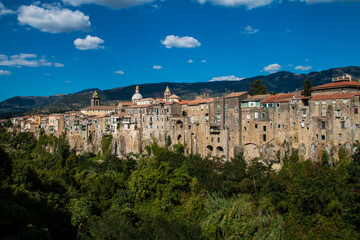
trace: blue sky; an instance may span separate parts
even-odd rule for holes
[[[303,73],[353,65],[360,66],[360,21],[358,16],[360,11],[360,1],[312,0],[122,0],[66,0],[52,1],[0,0],[0,78],[1,90],[0,101],[16,96],[44,96],[65,93],[71,93],[89,88],[107,89],[135,84],[162,82],[192,82],[222,80],[234,80],[281,71],[289,71]]]

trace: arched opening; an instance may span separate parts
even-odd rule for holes
[[[206,148],[206,154],[208,155],[212,155],[213,147],[210,145],[209,144]]]
[[[225,157],[224,150],[221,146],[218,146],[216,149],[216,156],[220,158],[221,158]]]
[[[180,142],[182,138],[182,135],[180,133],[177,138],[178,141]]]
[[[176,122],[177,127],[181,129],[183,128],[183,122],[179,120]]]

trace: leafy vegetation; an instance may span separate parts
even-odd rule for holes
[[[30,133],[11,133],[0,127],[0,221],[2,232],[0,239],[359,239],[360,219],[360,143],[355,144],[356,151],[353,156],[348,156],[344,150],[339,150],[339,161],[333,162],[325,152],[321,162],[304,161],[300,162],[296,151],[290,156],[282,159],[282,168],[277,172],[273,171],[270,162],[257,159],[247,163],[242,155],[237,156],[230,162],[222,162],[218,159],[203,158],[198,155],[183,155],[183,146],[178,144],[173,146],[173,151],[158,146],[155,142],[147,148],[147,154],[134,155],[121,159],[111,154],[111,136],[103,138],[101,151],[97,156],[93,153],[85,153],[78,155],[70,148],[66,138],[42,135],[37,139]]]

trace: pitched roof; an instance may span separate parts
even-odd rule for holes
[[[192,101],[186,100],[182,100],[178,103],[182,105],[185,104],[187,104]]]
[[[208,99],[204,99],[191,101],[187,104],[190,105],[196,105],[206,103],[213,101],[214,98],[210,98]]]
[[[350,81],[352,82],[346,81],[342,81],[338,82],[334,82],[318,86],[312,88],[309,90],[313,91],[327,89],[342,88],[346,87],[351,88],[360,88],[360,83],[355,81]]]
[[[173,98],[180,99],[180,97],[176,96],[178,95],[173,94],[168,98]]]
[[[101,110],[110,111],[115,109],[117,107],[115,106],[90,106],[82,110]]]
[[[355,96],[360,96],[360,93],[346,93],[344,94],[329,94],[317,95],[311,98],[310,101],[323,100],[340,99],[348,99]]]
[[[120,102],[118,103],[124,106],[127,106],[132,105],[132,102]]]
[[[293,93],[288,93],[290,94],[284,93],[279,93],[281,94],[271,95],[262,101],[260,102],[263,103],[270,103],[283,102],[287,102],[291,101],[291,99],[297,94]]]
[[[265,94],[263,95],[256,95],[250,96],[246,99],[242,100],[243,101],[254,101],[261,100],[265,99],[271,95],[269,94]]]
[[[225,96],[225,98],[229,98],[242,96],[243,95],[248,93],[246,92],[235,92],[231,93],[229,95]]]

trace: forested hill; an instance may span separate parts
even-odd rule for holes
[[[140,92],[145,97],[162,97],[166,86],[170,87],[171,91],[179,96],[183,99],[193,99],[202,92],[208,92],[212,97],[220,96],[226,92],[241,91],[248,91],[253,80],[262,79],[267,86],[269,91],[274,91],[278,93],[283,92],[290,92],[301,88],[305,79],[310,78],[314,86],[330,82],[333,76],[349,73],[356,79],[360,79],[360,67],[354,66],[349,67],[335,68],[318,72],[311,72],[308,74],[299,74],[283,71],[267,75],[258,76],[238,81],[223,81],[207,82],[185,83],[173,83],[169,82],[148,84],[144,84],[140,85]],[[90,97],[94,90],[98,91],[99,95],[102,99],[103,104],[114,104],[119,100],[129,101],[135,90],[135,85],[106,90],[94,89],[88,89],[73,94],[63,95],[58,95],[46,97],[15,97],[4,101],[0,103],[0,113],[21,111],[41,108],[46,111],[53,112],[80,108],[89,105]]]

